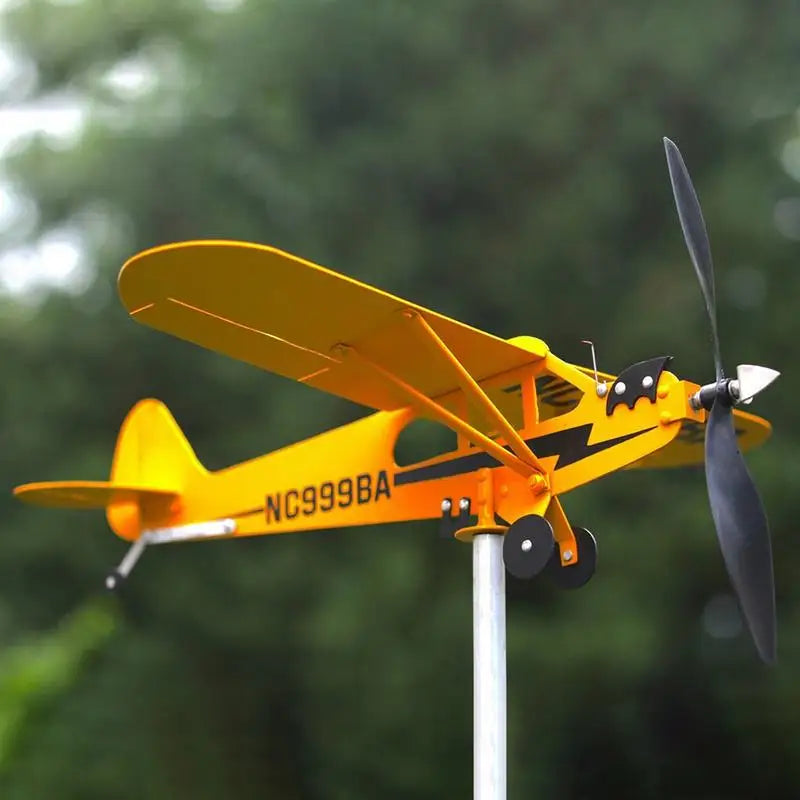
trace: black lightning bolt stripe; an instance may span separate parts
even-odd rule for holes
[[[653,430],[655,426],[589,445],[588,441],[593,425],[588,424],[555,432],[526,440],[526,443],[537,457],[542,458],[557,455],[556,469],[567,466],[604,450]],[[401,485],[462,474],[482,468],[499,466],[500,462],[485,451],[476,453],[431,465],[409,469],[395,474],[394,485]]]
[[[264,507],[265,506],[261,505],[256,507],[246,510],[236,512],[225,515],[226,517],[231,518],[240,518],[258,513],[264,512]]]

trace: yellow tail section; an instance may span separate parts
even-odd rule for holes
[[[110,526],[117,534],[127,539],[135,539],[143,528],[168,526],[177,518],[181,509],[180,495],[190,479],[207,474],[180,428],[165,405],[156,399],[145,399],[136,404],[124,421],[118,437],[113,459],[110,479],[111,485],[132,485],[145,487],[151,492],[133,502],[113,502],[106,507],[107,518]],[[170,501],[165,504],[162,492],[170,492]]]
[[[121,427],[116,444],[112,465],[110,479],[113,484],[140,485],[178,493],[188,478],[207,474],[177,423],[165,405],[156,399],[146,399],[137,403],[128,414]]]
[[[73,508],[105,508],[109,525],[120,537],[131,540],[136,539],[144,528],[167,527],[178,519],[182,510],[181,497],[184,487],[207,474],[170,412],[162,402],[152,399],[145,399],[136,404],[124,420],[116,443],[110,478],[107,482],[67,481],[26,484],[15,488],[14,492],[21,500],[42,506]]]

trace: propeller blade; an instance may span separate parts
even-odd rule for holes
[[[741,364],[737,368],[737,387],[739,398],[739,402],[748,403],[752,400],[752,398],[773,382],[781,373],[772,369],[756,365]]]
[[[717,328],[717,324],[713,265],[707,232],[698,198],[687,169],[677,146],[669,139],[664,137],[664,145],[675,202],[685,241],[701,287],[711,327],[717,381],[724,377]]]
[[[710,411],[706,427],[705,462],[708,493],[713,518],[726,567],[760,657],[765,662],[771,664],[776,661],[776,617],[772,553],[767,521],[760,498],[737,445],[732,409],[718,399]]]

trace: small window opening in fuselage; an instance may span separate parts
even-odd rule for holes
[[[547,373],[536,378],[536,394],[540,422],[568,413],[576,408],[583,397],[583,393],[578,387],[551,373]]]

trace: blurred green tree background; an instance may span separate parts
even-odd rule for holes
[[[141,249],[176,240],[224,236],[273,244],[503,336],[536,334],[567,360],[589,361],[583,338],[596,341],[601,369],[613,372],[641,358],[672,353],[676,372],[699,381],[711,379],[712,359],[701,299],[674,210],[660,137],[677,140],[699,189],[715,255],[724,357],[728,363],[764,363],[785,373],[755,409],[774,422],[775,436],[748,459],[769,511],[775,550],[780,664],[764,669],[741,628],[714,535],[701,471],[618,474],[565,498],[570,519],[595,531],[601,547],[600,570],[586,589],[565,596],[543,584],[508,587],[509,797],[787,798],[800,786],[800,594],[793,522],[800,479],[800,429],[792,396],[800,278],[799,10],[795,2],[738,0],[572,4],[550,0],[212,0],[22,0],[2,11],[3,35],[21,68],[2,88],[3,105],[78,103],[85,122],[70,138],[28,135],[5,153],[0,176],[16,209],[0,232],[0,278],[9,288],[47,243],[71,242],[80,259],[65,289],[8,291],[0,297],[0,421],[0,796],[6,800],[45,798],[436,798],[469,796],[472,780],[470,548],[439,541],[431,523],[162,548],[146,555],[121,600],[102,598],[102,579],[125,551],[100,515],[36,510],[13,501],[11,487],[31,479],[105,477],[119,423],[137,398],[154,395],[167,403],[208,468],[219,468],[355,418],[363,410],[133,324],[116,298],[115,279],[123,260]]]

